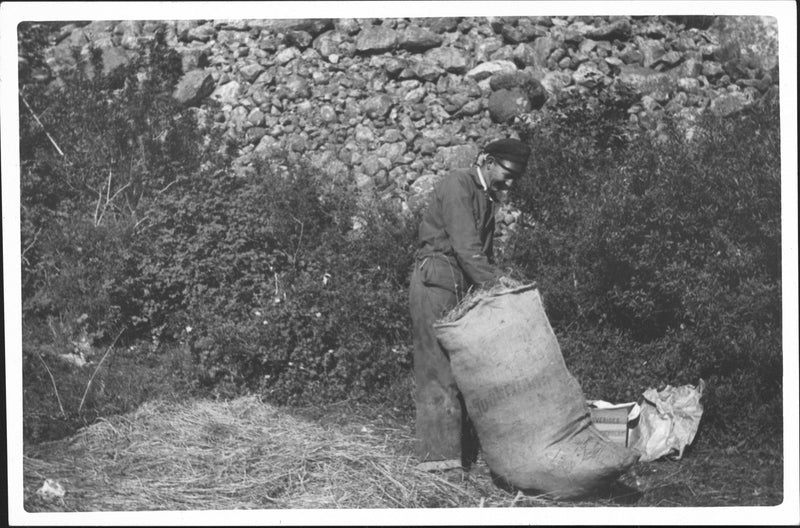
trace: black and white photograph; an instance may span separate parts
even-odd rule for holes
[[[800,522],[798,475],[797,5],[781,2],[5,2],[1,4],[2,197],[8,525],[394,525],[607,524],[796,525]]]

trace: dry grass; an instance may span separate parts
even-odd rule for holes
[[[27,448],[24,457],[26,510],[33,511],[114,511],[149,510],[303,508],[401,508],[496,505],[512,501],[514,496],[495,490],[493,498],[486,496],[477,482],[479,476],[459,473],[455,477],[415,470],[415,459],[396,451],[411,435],[409,427],[391,429],[326,427],[290,415],[251,396],[228,402],[195,401],[181,406],[159,402],[148,403],[130,415],[103,420],[79,432],[74,438]],[[63,501],[45,502],[34,493],[47,477],[59,481],[67,491]]]
[[[782,461],[766,455],[758,463],[763,473],[743,473],[742,466],[752,456],[691,456],[679,462],[658,462],[639,466],[604,496],[580,502],[557,502],[496,487],[486,466],[481,462],[468,473],[457,471],[428,473],[417,470],[412,455],[412,433],[409,420],[365,414],[352,407],[328,407],[314,419],[295,416],[250,396],[227,402],[196,400],[181,405],[159,401],[147,403],[131,414],[100,421],[69,439],[26,447],[23,461],[26,511],[98,511],[364,508],[497,507],[659,505],[760,505],[781,503],[783,483],[774,481],[781,471]],[[43,500],[35,492],[47,478],[58,481],[67,491],[63,499]]]
[[[537,288],[536,282],[524,285],[513,279],[505,278],[506,284],[498,283],[484,289],[475,289],[468,291],[455,307],[436,322],[439,323],[448,323],[453,322],[459,319],[482,299],[490,297],[502,292],[514,292]]]

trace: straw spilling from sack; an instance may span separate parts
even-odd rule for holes
[[[437,323],[450,323],[458,320],[468,311],[481,300],[490,297],[503,293],[519,290],[531,289],[536,288],[536,283],[532,283],[524,286],[520,283],[512,279],[503,278],[506,284],[500,283],[495,284],[487,288],[469,290],[454,308],[437,321]]]

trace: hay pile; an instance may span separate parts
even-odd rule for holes
[[[228,402],[195,401],[180,405],[161,401],[145,404],[134,413],[105,420],[88,427],[69,440],[29,447],[24,452],[25,504],[27,511],[101,511],[305,508],[392,508],[506,506],[541,503],[552,504],[533,497],[521,497],[495,487],[487,471],[428,473],[415,469],[416,460],[397,450],[411,441],[411,427],[377,428],[368,423],[326,426],[292,416],[286,412],[249,396]],[[63,499],[45,501],[35,494],[46,478],[58,481],[67,491]]]

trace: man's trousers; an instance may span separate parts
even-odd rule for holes
[[[451,370],[448,355],[441,347],[435,335],[433,323],[453,308],[458,302],[456,291],[463,287],[463,279],[457,281],[455,288],[451,286],[453,273],[461,274],[460,269],[452,269],[446,259],[431,257],[416,262],[411,278],[409,298],[413,330],[417,455],[421,462],[460,459],[465,466],[475,461],[478,447],[474,430],[468,420],[464,404]]]

